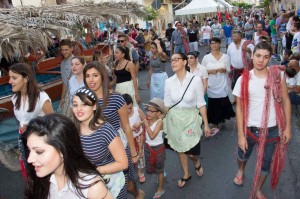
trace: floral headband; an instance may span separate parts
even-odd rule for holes
[[[76,94],[83,93],[87,94],[90,98],[91,96],[91,100],[92,98],[95,102],[96,100],[96,98],[92,91],[86,88],[81,88],[77,90],[76,93]]]

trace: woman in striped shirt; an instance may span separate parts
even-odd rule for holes
[[[94,61],[87,64],[83,72],[84,76],[84,80],[85,86],[95,92],[99,101],[99,104],[102,110],[103,114],[112,125],[119,133],[125,147],[127,156],[129,160],[128,170],[124,170],[125,178],[129,177],[128,184],[127,188],[129,192],[133,194],[136,199],[140,199],[144,198],[145,193],[137,188],[135,179],[133,173],[133,167],[132,163],[137,163],[139,156],[135,148],[133,137],[129,122],[128,115],[128,109],[125,101],[121,94],[115,93],[110,87],[109,82],[108,75],[105,69],[105,66],[98,62]]]
[[[86,88],[80,88],[73,97],[72,105],[73,103],[73,110],[74,122],[80,131],[80,137],[84,153],[93,164],[97,166],[97,170],[102,174],[104,174],[104,178],[109,178],[108,182],[108,187],[115,198],[126,199],[125,177],[122,171],[128,167],[128,161],[125,150],[122,144],[122,142],[115,129],[107,122],[105,120],[98,105],[96,95],[90,90]]]

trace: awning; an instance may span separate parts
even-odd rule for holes
[[[231,12],[233,11],[234,7],[235,6],[233,6],[224,0],[215,0],[220,4],[221,4]]]
[[[215,2],[217,1],[211,0],[191,0],[193,1],[183,8],[175,11],[175,15],[189,15],[194,14],[209,13],[213,13],[218,11],[219,8],[221,12],[222,11],[225,11],[225,6],[220,3]]]

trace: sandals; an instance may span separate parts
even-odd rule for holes
[[[204,173],[202,165],[201,164],[197,167],[195,167],[196,172],[199,177],[201,177],[203,174]]]
[[[143,173],[143,175],[139,177],[139,181],[142,185],[146,180],[145,175]]]
[[[181,178],[178,182],[178,187],[182,188],[186,186],[187,182],[191,179],[192,176],[189,176],[189,177],[185,179],[186,178]]]
[[[219,128],[211,128],[210,138],[211,137],[212,137],[216,135],[219,131]]]
[[[240,187],[244,185],[243,184],[244,181],[243,177],[235,176],[234,180],[233,181],[235,185]]]
[[[153,197],[153,199],[163,198],[161,197],[164,195],[165,191],[164,190],[160,192],[156,192]]]
[[[258,198],[260,197],[256,196],[256,199],[266,199],[265,195],[262,194],[262,197]]]

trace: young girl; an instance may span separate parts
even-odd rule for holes
[[[107,199],[111,199],[113,198],[111,194],[107,189],[105,184],[95,166],[89,162],[82,149],[78,131],[72,121],[63,115],[57,114],[50,114],[45,116],[36,118],[30,121],[25,132],[22,134],[22,138],[24,145],[27,162],[26,170],[28,175],[27,185],[25,189],[25,198],[55,199],[60,198],[75,198],[84,199],[82,198],[96,199],[100,198]]]
[[[157,98],[153,98],[148,104],[146,104],[147,119],[144,119],[143,123],[144,123],[146,131],[146,145],[145,149],[146,167],[146,173],[156,173],[158,176],[158,187],[157,191],[152,198],[161,198],[164,193],[164,163],[166,154],[165,151],[165,147],[163,141],[163,122],[160,116],[165,113],[164,108],[164,104],[162,100]]]
[[[138,170],[139,181],[140,183],[144,183],[146,179],[144,174],[143,171],[144,166],[145,168],[144,150],[145,134],[143,130],[142,122],[146,117],[140,108],[136,107],[133,107],[133,102],[132,97],[128,94],[123,94],[124,99],[126,102],[128,108],[129,120],[130,125],[133,133],[134,141],[136,149],[138,152],[140,157],[137,164]]]
[[[102,111],[98,104],[98,100],[95,93],[86,88],[80,88],[73,97],[73,115],[75,124],[80,131],[80,137],[83,150],[88,159],[95,165],[100,173],[105,174],[104,178],[109,178],[108,187],[115,198],[127,198],[125,183],[125,177],[122,171],[128,168],[128,161],[124,147],[117,131],[113,127],[112,125],[105,121]]]

